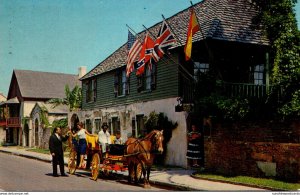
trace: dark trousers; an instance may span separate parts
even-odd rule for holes
[[[64,159],[63,155],[55,154],[55,156],[52,156],[53,173],[53,175],[57,175],[57,165],[59,165],[60,169],[60,171],[61,175],[65,174],[64,169]]]

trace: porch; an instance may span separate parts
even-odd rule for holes
[[[7,127],[21,127],[21,125],[20,118],[18,117],[10,117],[6,119],[0,119],[0,126]]]

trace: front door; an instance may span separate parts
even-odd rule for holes
[[[25,142],[25,146],[29,146],[29,129],[28,124],[25,124],[24,129]]]
[[[12,129],[11,127],[7,129],[6,132],[6,143],[13,143],[13,127]]]
[[[38,119],[36,119],[35,122],[35,146],[38,146],[39,139],[38,138],[38,132],[39,128],[37,127],[39,127],[38,123]]]

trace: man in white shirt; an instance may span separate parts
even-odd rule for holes
[[[102,129],[99,131],[98,136],[99,140],[99,144],[101,145],[103,155],[105,158],[105,154],[106,154],[108,148],[107,148],[110,143],[111,145],[110,133],[108,131],[108,126],[105,122],[102,126]]]

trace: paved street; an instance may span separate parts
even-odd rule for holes
[[[36,192],[41,191],[45,192],[46,191],[54,192],[57,191],[87,191],[89,192],[106,191],[166,191],[166,190],[157,188],[152,186],[151,190],[145,189],[140,186],[129,185],[126,180],[109,179],[111,180],[104,180],[100,178],[95,182],[95,181],[89,179],[90,173],[83,171],[77,171],[77,174],[73,175],[69,175],[69,177],[57,177],[59,178],[52,177],[52,165],[48,163],[13,155],[8,154],[0,153],[0,191],[24,191],[22,192],[32,191]]]

